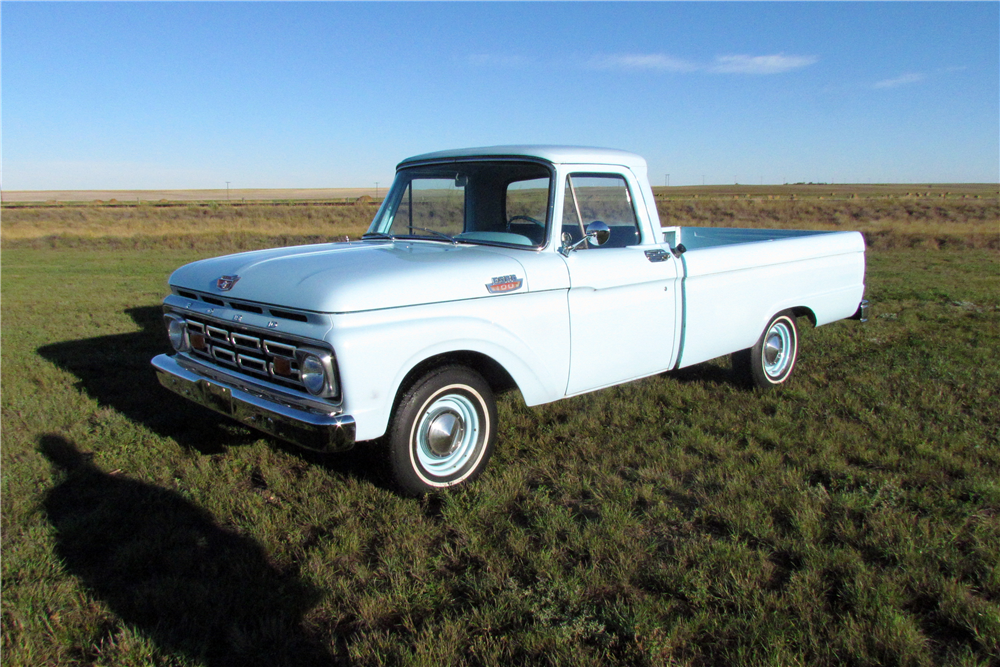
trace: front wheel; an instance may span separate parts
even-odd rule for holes
[[[405,494],[419,495],[473,480],[483,471],[495,447],[497,414],[493,391],[478,373],[461,366],[450,366],[432,371],[421,378],[404,394],[393,417],[388,436],[389,463],[394,480]]]
[[[753,386],[763,389],[769,389],[786,381],[792,372],[797,357],[798,343],[798,334],[794,315],[787,310],[774,316],[757,342],[752,348],[734,353],[733,358],[734,368]]]

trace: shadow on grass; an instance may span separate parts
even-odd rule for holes
[[[149,360],[169,349],[162,320],[162,309],[158,306],[131,308],[125,312],[142,328],[137,332],[55,343],[37,349],[40,356],[79,378],[76,386],[103,405],[110,406],[131,420],[144,426],[162,437],[173,439],[183,447],[204,454],[224,453],[228,447],[248,445],[265,437],[272,445],[309,462],[338,473],[358,477],[382,485],[376,453],[363,445],[343,454],[325,455],[298,448],[241,425],[235,421],[177,396],[160,385]]]
[[[208,454],[223,452],[229,446],[248,444],[256,440],[259,436],[208,410],[195,405],[171,393],[160,385],[150,362],[153,357],[168,350],[160,306],[130,308],[126,313],[141,327],[141,331],[51,344],[38,349],[39,355],[77,377],[80,381],[75,385],[102,404],[112,407],[130,419],[147,427],[159,435],[172,438],[184,447]]]
[[[43,508],[55,531],[56,553],[69,573],[78,578],[93,596],[104,602],[121,620],[147,635],[164,653],[184,655],[213,667],[228,665],[337,665],[337,658],[301,627],[302,617],[321,597],[318,591],[291,574],[281,572],[268,563],[264,550],[254,541],[218,526],[210,514],[172,491],[99,470],[72,443],[56,435],[41,436],[38,449],[64,478],[44,495]]]
[[[667,371],[664,376],[685,384],[696,383],[715,385],[729,385],[741,390],[749,389],[747,380],[730,366],[725,367],[708,363],[700,363],[682,369]]]

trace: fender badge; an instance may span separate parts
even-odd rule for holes
[[[237,275],[222,275],[217,281],[217,288],[225,292],[231,290],[236,283],[241,277]]]
[[[513,291],[518,289],[522,286],[523,281],[515,275],[492,277],[492,283],[485,286],[490,293],[503,293]]]

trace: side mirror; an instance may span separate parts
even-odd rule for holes
[[[610,229],[608,225],[601,221],[594,221],[587,225],[586,230],[586,237],[591,245],[599,247],[605,244],[610,238]]]
[[[559,252],[567,257],[572,251],[577,249],[586,243],[595,247],[603,246],[610,238],[610,229],[607,224],[601,221],[595,221],[588,224],[585,230],[585,236],[581,239],[571,245],[567,245],[568,235],[563,234],[563,245],[559,248]]]

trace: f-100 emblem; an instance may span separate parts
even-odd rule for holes
[[[491,284],[487,284],[486,287],[490,293],[501,293],[513,291],[518,289],[522,286],[523,281],[515,275],[508,275],[504,276],[493,277]]]
[[[217,281],[217,288],[225,292],[231,290],[236,283],[241,277],[237,275],[222,275]]]

